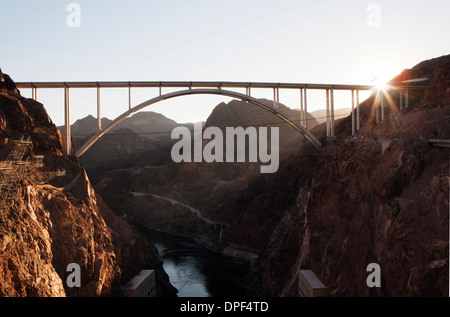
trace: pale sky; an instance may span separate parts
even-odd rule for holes
[[[161,1],[145,0],[86,0],[74,1],[52,0],[1,0],[0,5],[0,17],[2,24],[0,35],[0,68],[16,81],[227,81],[368,84],[372,79],[371,72],[383,78],[388,79],[424,60],[450,54],[449,28],[450,0],[388,0],[376,1],[354,0],[282,0],[278,1],[256,0],[167,0]],[[196,96],[166,101],[146,109],[159,112],[179,122],[192,122],[204,120],[219,102],[231,100],[214,96]],[[71,122],[90,114],[96,116],[96,103],[95,90],[71,91]],[[102,115],[112,119],[128,109],[127,91],[106,91],[102,92]],[[63,122],[63,92],[39,90],[38,96],[56,125]],[[69,27],[67,20],[73,12],[66,11],[71,2],[80,6],[80,27]],[[280,91],[280,101],[292,108],[299,107],[298,93]],[[137,104],[156,95],[156,90],[133,90],[133,103]],[[311,92],[309,111],[324,108],[322,92]],[[337,98],[336,106],[350,106],[350,98],[344,93]],[[255,97],[272,98],[272,91],[255,92]],[[30,91],[23,90],[23,95],[30,96]]]

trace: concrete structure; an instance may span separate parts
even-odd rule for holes
[[[432,145],[436,147],[450,148],[450,140],[446,139],[431,139],[427,141]]]
[[[156,289],[155,270],[143,270],[137,275],[122,288],[123,296],[128,297],[156,297]]]
[[[214,94],[237,98],[256,105],[272,113],[286,122],[313,144],[317,147],[321,147],[321,143],[308,131],[307,104],[307,90],[325,90],[327,97],[327,137],[335,137],[334,90],[347,90],[352,92],[352,136],[360,129],[359,90],[372,90],[376,87],[369,85],[318,84],[249,82],[173,82],[23,82],[15,83],[18,89],[24,88],[31,89],[33,99],[37,100],[37,89],[64,89],[65,125],[65,155],[72,155],[72,149],[70,119],[70,105],[69,90],[76,88],[95,88],[97,92],[97,126],[98,132],[81,147],[75,154],[78,157],[84,154],[92,145],[112,128],[127,117],[148,106],[167,99],[194,94]],[[100,92],[101,88],[128,88],[128,110],[106,127],[101,127],[101,113]],[[280,89],[300,90],[300,114],[299,123],[293,121],[279,110]],[[148,100],[132,108],[131,88],[153,88],[159,88],[159,96]],[[273,89],[273,105],[268,105],[251,96],[252,89]],[[409,88],[402,87],[398,88],[392,87],[400,92],[405,91],[405,102],[407,108],[409,101]],[[164,94],[162,92],[162,88],[179,88],[182,90]],[[245,94],[222,88],[236,89],[245,88]],[[379,122],[379,112],[380,104],[376,105],[377,122]],[[384,120],[384,105],[381,105],[381,116]],[[421,89],[426,87],[412,87],[416,89]]]
[[[320,280],[314,273],[313,271],[309,270],[300,270],[298,278],[298,290],[299,296],[304,297],[328,297],[329,293],[328,289]]]

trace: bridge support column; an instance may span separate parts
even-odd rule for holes
[[[279,106],[279,88],[274,88],[274,99],[273,106],[276,108],[280,107]]]
[[[128,97],[129,105],[129,109],[130,111],[132,107],[131,94],[131,83],[129,83],[128,88]]]
[[[385,117],[385,98],[383,92],[381,92],[381,121],[384,121]]]
[[[356,135],[355,134],[355,127],[356,129],[355,122],[355,91],[353,90],[351,90],[352,104],[351,121],[352,119],[352,136]]]
[[[326,89],[326,136],[329,137],[330,137],[331,133],[330,135],[330,93],[329,89]]]
[[[34,87],[32,89],[32,99],[36,101],[37,101],[37,89],[38,88]]]
[[[308,129],[308,120],[307,103],[307,91],[308,90],[304,89],[304,120],[305,124],[304,126],[307,131]]]
[[[330,135],[331,137],[335,137],[335,126],[334,107],[334,91],[332,87],[330,90],[330,115],[331,119],[330,130]]]
[[[280,102],[280,98],[279,94],[280,92],[278,87],[277,89],[277,109],[279,106]]]
[[[69,95],[69,89],[66,85],[64,96],[65,100],[64,105],[65,103],[65,154],[67,155],[71,155],[71,137],[70,116]]]
[[[359,95],[359,91],[357,88],[356,93],[356,130],[359,131],[360,129],[360,112]]]
[[[276,88],[273,88],[273,107],[276,108]]]
[[[303,127],[305,123],[304,122],[305,115],[304,112],[303,95],[303,89],[300,89],[300,123]]]
[[[377,93],[375,105],[376,120],[376,124],[378,124],[380,120],[379,107],[380,109],[380,92],[378,91]]]
[[[400,111],[403,110],[403,96],[400,90],[399,95],[399,107]]]
[[[100,100],[100,88],[101,87],[97,86],[97,131],[101,131],[101,117]]]
[[[406,89],[405,100],[405,104],[406,110],[409,106],[409,91],[410,90]]]

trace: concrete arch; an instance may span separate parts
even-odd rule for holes
[[[321,143],[306,129],[302,126],[292,121],[278,109],[263,103],[255,98],[247,95],[232,91],[220,89],[187,89],[189,90],[184,90],[161,95],[146,101],[132,108],[118,117],[107,126],[93,135],[75,154],[78,158],[85,153],[89,148],[105,134],[115,126],[128,117],[146,107],[159,102],[177,97],[190,95],[203,94],[223,95],[224,96],[240,99],[258,106],[272,113],[293,127],[296,131],[300,133],[314,145],[319,148],[321,147]]]

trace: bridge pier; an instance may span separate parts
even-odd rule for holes
[[[335,137],[335,124],[334,107],[334,90],[332,87],[330,90],[330,106],[331,124],[330,128],[331,136],[331,137]]]
[[[100,88],[101,87],[97,86],[97,131],[101,131],[101,117],[100,100]]]
[[[308,90],[304,89],[304,94],[303,92],[304,98],[304,120],[305,124],[304,126],[307,131],[308,129],[308,119],[307,112],[308,114],[307,109],[307,91]]]
[[[403,96],[400,90],[399,95],[399,107],[400,111],[403,110]]]
[[[327,137],[335,137],[335,126],[334,105],[334,92],[333,88],[329,88],[331,89],[326,89],[326,133]]]
[[[32,99],[36,101],[37,101],[37,87],[32,87]]]
[[[380,105],[380,93],[378,90],[377,95],[375,101],[375,110],[376,120],[376,124],[378,124],[380,120],[380,115],[379,111]]]
[[[381,109],[381,121],[384,121],[385,117],[385,98],[383,92],[381,94],[381,105],[380,103]]]
[[[406,110],[409,106],[409,91],[410,90],[406,89],[405,100],[405,104]]]
[[[129,81],[128,86],[128,99],[129,105],[129,109],[130,111],[132,107],[131,94],[131,84]]]
[[[304,118],[306,117],[304,112],[303,95],[303,89],[300,89],[300,124],[304,126],[305,125]]]
[[[65,110],[65,154],[67,155],[71,155],[71,136],[70,117],[69,96],[69,87],[66,86],[64,89],[64,96],[65,102],[64,100]]]
[[[360,129],[360,112],[359,95],[359,91],[357,88],[356,93],[356,131],[359,131]]]
[[[273,105],[276,109],[277,108],[279,107],[279,89],[278,87],[273,89],[274,90],[274,94]]]
[[[353,90],[351,90],[352,104],[351,118],[352,124],[352,136],[356,135],[355,134],[356,125],[355,124],[355,91]]]
[[[330,137],[331,133],[330,132],[330,92],[328,88],[326,91],[326,136],[329,137]]]

